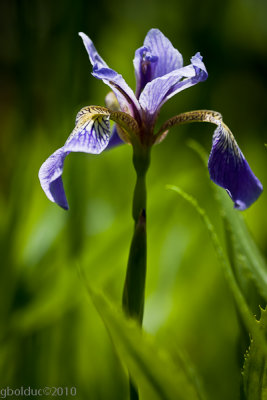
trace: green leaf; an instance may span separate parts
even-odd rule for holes
[[[127,368],[132,379],[138,387],[140,394],[140,399],[167,400],[197,400],[205,398],[200,393],[199,389],[195,387],[189,375],[185,370],[181,360],[181,365],[175,365],[169,354],[158,347],[153,338],[144,333],[139,327],[135,321],[127,318],[103,295],[87,285],[87,289],[94,304],[108,331],[115,347],[122,361]]]
[[[267,266],[257,246],[251,236],[247,228],[242,215],[238,211],[234,209],[230,201],[226,197],[221,188],[217,188],[217,197],[223,212],[223,217],[227,225],[228,225],[235,251],[236,257],[242,257],[243,260],[241,264],[247,277],[252,279],[260,294],[267,303]]]
[[[252,336],[262,346],[262,350],[267,357],[267,343],[264,336],[258,326],[256,321],[254,317],[251,313],[244,297],[236,281],[235,277],[228,259],[225,255],[215,230],[210,220],[205,212],[198,204],[196,200],[191,196],[186,193],[176,186],[168,185],[168,188],[172,190],[181,196],[185,200],[190,204],[191,204],[201,217],[208,231],[219,261],[225,276],[227,282],[232,293],[238,309],[245,325],[248,331]]]
[[[245,357],[245,360],[243,374],[244,390],[247,400],[267,400],[267,373],[266,356],[263,354],[262,349],[257,340],[252,340],[248,351]],[[260,329],[264,332],[266,332],[267,322],[267,312],[265,308],[265,310],[261,309],[261,318],[259,322]]]
[[[231,235],[233,254],[239,264],[239,267],[243,269],[240,274],[253,281],[259,293],[267,303],[267,265],[247,228],[243,217],[241,213],[233,208],[233,204],[224,190],[216,185],[212,183],[220,208],[227,230],[228,230],[227,235]],[[207,157],[206,153],[200,145],[194,141],[190,141],[188,145],[198,153],[206,166],[207,163]]]

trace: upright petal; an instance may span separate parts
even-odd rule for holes
[[[136,97],[139,98],[140,94],[147,83],[154,79],[155,73],[155,69],[158,61],[158,57],[152,54],[147,47],[143,46],[135,51],[135,57],[133,61],[135,70],[136,82]]]
[[[158,57],[158,60],[154,72],[152,79],[165,75],[174,70],[181,68],[183,65],[183,60],[182,56],[178,50],[174,48],[171,42],[164,36],[160,30],[156,29],[150,29],[144,41],[144,46],[147,47],[151,54]]]
[[[202,61],[202,58],[198,52],[191,60],[192,64],[188,66],[175,70],[164,76],[155,79],[151,82],[147,84],[140,96],[139,102],[142,108],[145,112],[148,120],[153,121],[156,117],[162,105],[170,98],[179,92],[200,82],[207,78],[207,74],[206,69]]]
[[[138,102],[131,88],[127,84],[121,75],[115,71],[108,67],[108,66],[100,56],[96,50],[91,40],[88,36],[81,32],[79,34],[82,39],[86,49],[89,56],[90,61],[93,67],[93,76],[101,80],[111,88],[114,92],[117,98],[120,105],[122,111],[126,112],[134,116],[139,113],[140,107]]]
[[[121,110],[129,114],[138,120],[140,119],[140,113],[141,109],[139,104],[131,88],[127,84],[120,74],[109,68],[95,69],[94,67],[93,70],[92,75],[98,79],[100,79],[112,89],[118,100]]]
[[[258,179],[253,173],[237,144],[230,130],[222,123],[220,123],[214,133],[211,153],[209,158],[208,167],[211,179],[217,184],[227,190],[228,193],[234,202],[236,208],[240,210],[244,210],[250,206],[260,195],[263,189],[261,182]]]
[[[108,68],[108,66],[98,53],[91,39],[85,34],[83,32],[79,32],[79,36],[82,38],[83,42],[88,54],[92,66],[97,66],[98,69],[104,68]]]
[[[63,170],[64,161],[67,154],[64,150],[64,148],[60,148],[53,153],[42,165],[39,171],[39,178],[41,186],[49,200],[56,203],[64,209],[68,209],[68,203],[65,194],[63,186],[62,177],[61,177]]]

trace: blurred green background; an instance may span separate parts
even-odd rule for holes
[[[78,32],[83,31],[92,38],[101,55],[110,66],[120,73],[134,89],[135,83],[132,62],[135,49],[141,46],[148,30],[153,27],[161,30],[183,54],[185,65],[198,50],[202,53],[209,75],[208,80],[179,94],[163,107],[160,117],[161,121],[181,112],[200,108],[217,110],[222,113],[255,173],[266,188],[267,182],[266,122],[267,64],[267,4],[265,0],[226,0],[222,2],[185,0],[88,1],[8,0],[0,2],[1,78],[1,178],[0,211],[1,233],[0,308],[0,385],[13,387],[76,386],[79,399],[126,399],[128,387],[125,368],[121,365],[103,324],[88,297],[78,274],[79,267],[85,270],[91,285],[103,290],[119,307],[132,231],[131,201],[135,178],[131,160],[131,147],[123,146],[98,156],[72,154],[66,159],[63,178],[70,209],[67,213],[50,202],[41,190],[37,176],[40,165],[56,149],[62,146],[73,127],[76,113],[85,105],[103,105],[108,87],[90,75],[91,67]],[[158,342],[171,353],[174,359],[181,350],[187,354],[201,378],[209,400],[237,399],[239,394],[241,356],[240,329],[232,297],[228,289],[206,230],[194,210],[165,187],[168,183],[177,185],[196,197],[221,233],[221,223],[211,184],[199,158],[186,144],[189,138],[197,139],[209,152],[213,126],[194,124],[173,129],[163,143],[154,148],[148,179],[148,272],[144,326],[146,331],[156,336]],[[243,214],[262,252],[267,256],[267,229],[266,196],[264,192],[260,199]]]

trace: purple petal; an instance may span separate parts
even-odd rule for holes
[[[151,29],[148,33],[144,41],[144,46],[147,47],[151,54],[158,57],[158,61],[157,61],[152,79],[165,75],[174,70],[180,69],[183,65],[183,60],[182,56],[179,51],[175,49],[170,41],[162,34],[160,30],[156,29]]]
[[[106,149],[107,150],[118,146],[125,143],[120,137],[117,131],[117,129],[116,125],[114,125],[112,131],[112,135],[110,139],[109,143]]]
[[[39,178],[41,186],[49,200],[56,203],[64,209],[68,209],[68,203],[65,194],[61,177],[63,169],[64,161],[67,154],[64,150],[64,148],[60,148],[51,155],[42,165],[39,171]]]
[[[162,105],[170,98],[179,92],[200,82],[207,78],[207,74],[206,69],[202,61],[202,58],[198,52],[191,60],[192,64],[188,66],[175,70],[164,76],[155,79],[151,82],[147,84],[140,96],[139,102],[144,111],[146,112],[148,120],[153,121],[156,117]]]
[[[122,111],[127,113],[131,115],[137,119],[139,118],[139,112],[141,111],[140,106],[131,88],[127,84],[120,74],[109,68],[95,69],[94,66],[92,75],[97,78],[100,79],[112,89],[118,100],[121,110]]]
[[[107,64],[105,62],[98,53],[92,41],[87,35],[82,32],[79,32],[79,35],[82,39],[85,47],[89,56],[90,61],[93,66],[97,66],[97,68],[108,68]]]
[[[195,72],[192,78],[185,79],[179,82],[171,88],[164,100],[162,104],[164,103],[176,94],[181,91],[207,79],[208,75],[206,68],[203,62],[202,61],[202,57],[198,51],[191,59],[191,67],[192,65],[195,71]]]
[[[91,63],[93,67],[93,76],[97,78],[102,80],[106,84],[113,90],[117,98],[120,105],[122,111],[126,112],[134,116],[140,111],[140,107],[138,102],[131,88],[127,84],[121,75],[115,71],[109,68],[107,64],[104,61],[99,55],[94,46],[92,42],[88,36],[81,32],[79,34],[81,37],[86,48]]]
[[[210,177],[215,183],[227,190],[228,193],[234,202],[237,209],[244,210],[257,200],[263,189],[261,182],[258,179],[253,173],[237,144],[232,134],[225,125],[220,124],[214,133],[212,147],[209,159],[208,166]]]
[[[68,205],[64,191],[63,184],[61,176],[63,171],[63,167],[65,158],[70,152],[82,152],[94,154],[99,154],[107,147],[111,135],[109,121],[109,112],[104,107],[90,106],[80,110],[76,118],[76,126],[67,140],[64,146],[56,151],[44,162],[39,171],[39,177],[41,185],[45,193],[50,200],[56,203],[63,208],[68,209]]]
[[[76,118],[77,124],[76,126],[67,140],[64,146],[65,152],[83,152],[93,154],[98,154],[102,152],[107,146],[109,142],[111,136],[109,120],[109,115],[104,115],[97,118],[93,118],[89,113],[87,118],[80,117],[84,114],[79,117],[80,112]]]
[[[158,61],[158,57],[153,55],[152,54],[147,47],[143,46],[135,51],[135,57],[133,61],[135,70],[136,82],[136,97],[139,98],[140,94],[147,83],[154,79],[155,73],[155,69]]]

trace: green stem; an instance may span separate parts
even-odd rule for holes
[[[146,235],[146,174],[149,166],[150,158],[150,153],[149,149],[138,149],[134,148],[133,162],[136,173],[136,182],[133,199],[132,213],[134,221],[134,230],[130,250],[124,287],[122,303],[123,309],[128,316],[136,319],[141,326],[142,324],[144,305],[145,284],[146,274],[146,260],[147,256]]]
[[[150,150],[146,149],[134,148],[133,162],[136,173],[136,183],[134,191],[132,211],[134,222],[134,230],[130,248],[126,275],[123,293],[122,304],[123,309],[126,315],[137,320],[141,327],[142,324],[144,308],[145,286],[146,274],[147,252],[146,221],[146,175],[150,161]],[[130,400],[138,400],[138,392],[130,378]]]

